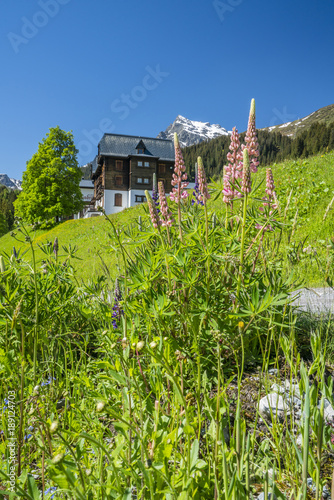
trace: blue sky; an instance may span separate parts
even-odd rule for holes
[[[105,131],[154,137],[180,114],[190,119],[218,123],[229,130],[236,125],[240,132],[246,129],[250,101],[254,96],[257,106],[257,128],[273,125],[303,117],[320,108],[333,103],[334,73],[333,55],[334,41],[334,2],[330,0],[169,0],[162,2],[155,0],[17,0],[3,3],[0,21],[0,40],[2,68],[1,87],[1,159],[0,172],[15,178],[21,178],[27,162],[37,150],[38,145],[50,128],[58,125],[67,131],[72,129],[81,165],[95,157],[98,142]]]

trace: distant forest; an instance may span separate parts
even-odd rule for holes
[[[326,152],[334,149],[334,122],[327,125],[322,122],[315,122],[307,130],[299,132],[296,137],[292,138],[284,135],[279,132],[272,132],[257,130],[260,154],[260,166],[268,165],[280,162],[286,159],[304,158],[320,152]],[[195,165],[198,155],[202,157],[208,178],[217,178],[221,176],[223,172],[223,167],[227,164],[227,160],[226,156],[229,150],[230,140],[230,136],[221,136],[221,137],[195,145],[187,147],[183,149],[183,154],[188,174],[190,174],[190,180],[194,181],[195,171]],[[240,134],[241,144],[244,140],[245,132]]]
[[[14,218],[14,208],[13,203],[16,199],[18,195],[19,191],[10,189],[5,186],[0,184],[0,236],[11,230],[13,228]]]

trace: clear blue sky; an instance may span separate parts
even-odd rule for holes
[[[1,159],[0,172],[21,179],[27,161],[37,151],[38,145],[50,128],[58,125],[66,131],[72,130],[79,153],[80,164],[84,164],[95,156],[99,139],[106,132],[155,136],[173,122],[178,114],[197,120],[220,124],[229,130],[236,125],[241,132],[246,128],[250,101],[254,96],[257,106],[257,128],[264,127],[303,117],[320,108],[333,103],[334,75],[333,53],[334,45],[334,2],[330,0],[170,0],[163,2],[152,0],[17,0],[2,2],[0,24],[2,73],[1,80]]]

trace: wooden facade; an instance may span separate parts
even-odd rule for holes
[[[106,142],[108,138],[106,133],[99,145],[99,154],[96,160],[96,168],[91,175],[94,182],[94,196],[93,200],[97,206],[102,199],[101,206],[105,205],[105,191],[115,192],[114,206],[121,206],[125,208],[124,200],[127,199],[126,206],[132,206],[132,199],[134,204],[145,201],[144,196],[145,190],[152,191],[153,187],[153,174],[156,174],[157,181],[163,181],[167,195],[172,189],[171,183],[174,166],[174,154],[171,153],[171,144],[162,144],[165,142],[171,143],[171,141],[166,141],[150,138],[144,138],[137,142],[136,137],[131,136],[120,136],[110,134],[113,140],[113,146],[116,150],[114,153],[111,147],[107,152],[103,151],[107,148],[102,141]],[[121,142],[125,137],[128,143],[132,137],[133,137],[133,144],[137,145],[131,148],[126,155],[126,147],[122,144],[121,154],[117,154],[117,139],[119,137]],[[168,147],[169,158],[161,158],[155,154],[154,156],[147,148],[148,143],[151,150],[155,148],[155,152],[159,152],[159,148],[166,154],[164,148]],[[129,195],[126,199],[126,192],[133,192],[134,196]]]

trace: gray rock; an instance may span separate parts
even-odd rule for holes
[[[276,495],[272,495],[272,493],[268,493],[267,499],[265,499],[264,492],[261,492],[259,496],[258,495],[257,500],[278,500]]]
[[[271,393],[261,399],[259,403],[259,407],[258,408],[261,415],[265,418],[271,417],[271,411],[274,416],[277,415],[280,419],[283,418],[285,414],[289,414],[289,409],[283,397],[275,393]]]
[[[325,405],[327,406],[324,406],[324,419],[330,421],[332,421],[334,418],[334,409],[333,407],[328,400],[325,399]]]
[[[268,370],[268,374],[273,375],[277,375],[279,374],[279,370],[276,368],[272,368]]]
[[[300,446],[302,445],[303,439],[303,435],[301,434],[299,434],[296,439],[296,444]]]
[[[56,405],[56,409],[59,410],[65,407],[66,399],[62,399],[58,401],[57,401]],[[70,404],[68,400],[67,405],[67,409],[70,408]]]

